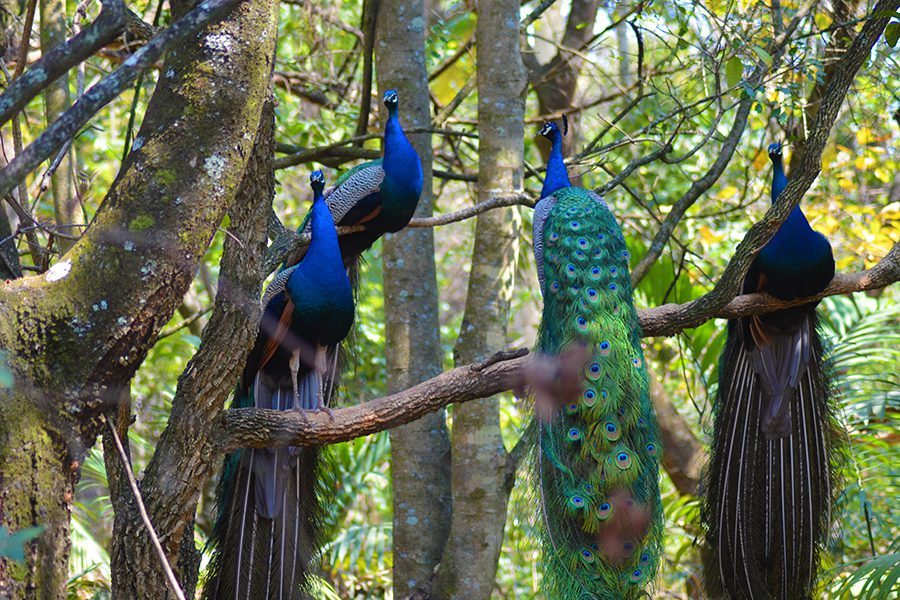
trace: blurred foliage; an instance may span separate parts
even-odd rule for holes
[[[642,165],[606,197],[622,223],[633,257],[643,256],[661,221],[680,197],[715,159],[742,93],[756,98],[748,126],[723,177],[690,210],[635,295],[640,307],[687,301],[709,290],[747,229],[767,209],[769,168],[764,148],[770,141],[785,140],[789,150],[809,126],[807,97],[824,76],[823,50],[836,29],[829,3],[818,3],[802,20],[776,68],[755,88],[746,81],[756,63],[777,64],[768,51],[773,30],[771,1],[651,2],[630,17],[641,32],[643,81],[636,81],[638,46],[632,30],[623,23],[621,35],[606,28],[632,8],[633,2],[603,3],[594,31],[599,33],[581,53],[585,60],[574,104],[587,108],[571,114],[576,152],[596,142],[570,169],[588,187],[599,186],[671,137],[671,161]],[[900,576],[900,518],[895,499],[900,491],[900,368],[900,300],[896,287],[871,294],[829,299],[821,304],[822,327],[831,345],[843,420],[852,451],[831,541],[831,560],[820,577],[823,597],[896,598]],[[892,114],[899,108],[900,71],[893,46],[881,40],[853,86],[823,156],[822,173],[803,201],[811,224],[831,239],[839,271],[854,271],[874,265],[900,238],[900,132]],[[360,2],[355,0],[282,4],[276,66],[277,141],[313,148],[352,137],[361,99]],[[383,433],[332,447],[334,493],[328,508],[329,543],[322,553],[320,597],[390,598],[392,555],[389,438]],[[648,360],[676,407],[701,439],[706,439],[725,325],[713,321],[670,338],[644,340]],[[70,598],[107,598],[112,515],[102,452],[97,444],[84,463],[73,512]],[[132,411],[138,418],[128,434],[136,474],[145,466],[166,423],[178,377],[199,343],[204,317],[192,328],[180,329],[156,343],[132,384]],[[76,139],[79,188],[86,217],[92,217],[119,170],[132,109],[138,127],[159,74],[154,69],[142,81],[139,94],[129,90],[96,117]],[[375,244],[362,271],[357,319],[340,402],[355,403],[385,394],[384,327],[380,244]],[[697,498],[680,496],[664,474],[662,487],[667,523],[665,557],[656,596],[685,599],[697,588]],[[474,222],[468,221],[436,229],[442,343],[449,368],[464,305]],[[495,598],[539,598],[540,555],[530,542],[522,491],[515,489],[495,589]],[[470,2],[429,2],[426,62],[433,72],[474,36],[476,19]],[[509,346],[531,346],[540,312],[540,300],[529,247],[522,245],[510,321]],[[307,172],[314,164],[279,171],[275,209],[288,227],[298,226],[308,206]],[[169,328],[213,302],[224,233],[214,238],[197,279]],[[435,168],[460,173],[477,172],[477,141],[469,137],[433,136]],[[430,83],[434,114],[440,113],[475,75],[475,48],[447,68]],[[569,2],[556,2],[529,28],[525,37],[542,62],[557,50]],[[474,203],[474,184],[440,179],[435,181],[435,211],[448,212]],[[501,396],[501,424],[508,449],[517,441],[528,408],[508,394]],[[477,92],[473,92],[439,126],[477,134]],[[87,87],[109,73],[129,51],[122,46],[86,62]],[[543,163],[534,136],[541,120],[533,92],[528,98],[527,161],[531,167]],[[22,125],[26,144],[45,128],[41,97],[29,104]],[[196,536],[200,548],[211,525],[214,481],[201,497]],[[33,211],[42,222],[53,221],[52,190],[38,198]],[[798,15],[804,3],[781,0],[782,26]],[[128,5],[151,22],[158,3],[137,1]],[[525,186],[533,194],[540,186],[539,177],[527,168]],[[380,129],[375,93],[368,131]],[[0,355],[0,388],[11,384]],[[522,5],[523,17],[539,4],[533,0]],[[531,210],[522,210],[526,231],[530,231]],[[27,185],[34,191],[44,166]],[[97,16],[98,2],[88,7],[89,19]],[[168,8],[163,8],[161,25],[170,22]],[[379,148],[375,138],[364,146]]]

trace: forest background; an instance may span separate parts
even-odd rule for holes
[[[13,107],[3,103],[0,239],[2,278],[19,280],[0,292],[0,340],[9,366],[1,366],[0,554],[12,596],[25,589],[49,590],[48,598],[161,597],[169,591],[140,519],[107,423],[116,423],[170,562],[189,595],[206,565],[202,550],[213,519],[215,480],[223,449],[242,443],[349,440],[332,445],[336,473],[319,589],[322,598],[404,598],[409,597],[540,598],[539,552],[530,537],[532,512],[516,475],[525,452],[518,442],[528,418],[529,404],[506,391],[527,359],[512,355],[469,369],[499,351],[533,346],[542,302],[531,254],[531,215],[548,149],[536,134],[545,119],[569,119],[566,153],[574,183],[605,193],[627,238],[645,335],[645,353],[666,444],[662,481],[667,540],[655,597],[698,598],[698,481],[706,450],[726,321],[713,318],[775,307],[771,299],[755,297],[729,303],[749,259],[777,223],[769,209],[769,142],[786,142],[789,168],[806,187],[787,192],[833,245],[839,277],[819,308],[837,376],[841,417],[852,449],[820,585],[823,597],[895,597],[900,580],[900,420],[900,292],[889,284],[900,279],[900,77],[897,2],[856,0],[665,2],[364,0],[135,3],[47,0],[2,3],[5,90],[24,99]],[[304,424],[251,414],[218,417],[253,337],[259,283],[300,240],[293,234],[309,205],[308,172],[324,164],[329,181],[361,159],[379,157],[380,89],[399,88],[402,120],[426,162],[426,188],[414,227],[375,245],[361,271],[353,354],[340,394],[341,407],[383,397],[453,369],[417,394],[398,395],[372,430],[359,429],[366,409]],[[38,136],[95,83],[111,94],[108,107],[92,106],[50,142]],[[124,231],[140,235],[134,258],[111,259],[103,240]],[[27,79],[40,58],[77,67],[47,85]],[[82,30],[103,32],[81,54],[53,55],[51,50]],[[172,24],[193,18],[193,29],[174,36]],[[15,422],[10,410],[51,416]],[[132,73],[118,88],[110,76],[117,68]],[[29,484],[29,507],[16,499]],[[34,85],[31,97],[12,83]]]

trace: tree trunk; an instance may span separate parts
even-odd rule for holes
[[[262,87],[257,93],[265,98],[253,149],[233,206],[230,210],[231,226],[224,245],[215,309],[204,332],[200,348],[180,377],[168,425],[147,468],[141,487],[148,513],[161,538],[169,560],[188,598],[194,597],[200,557],[194,545],[193,528],[198,501],[205,484],[221,464],[221,457],[210,429],[215,416],[221,411],[236,382],[258,330],[260,288],[263,277],[267,221],[275,188],[273,163],[274,153],[274,101]],[[116,533],[111,555],[114,597],[152,599],[172,597],[132,498],[125,498],[116,509]],[[230,34],[240,33],[262,38],[254,48],[254,57],[261,65],[262,84],[266,84],[273,60],[276,11],[269,4],[228,23]],[[190,477],[178,476],[190,472]]]
[[[14,279],[22,276],[22,273],[15,241],[12,235],[13,232],[11,226],[5,206],[0,205],[0,240],[5,240],[0,243],[0,280],[5,280]]]
[[[196,38],[170,53],[163,71],[174,75],[160,80],[133,151],[128,157],[86,235],[45,274],[0,284],[0,342],[16,378],[13,390],[0,390],[0,525],[16,530],[36,524],[46,529],[27,549],[24,565],[0,558],[0,595],[15,598],[37,597],[50,600],[65,598],[69,544],[69,516],[78,467],[101,428],[100,414],[111,414],[159,330],[173,314],[193,278],[199,262],[232,201],[251,150],[270,70],[275,31],[275,3],[242,3],[227,20],[208,29],[217,34],[215,45]],[[159,527],[165,546],[177,545],[181,529]],[[169,471],[166,475],[177,482],[198,477],[192,471]],[[145,532],[134,529],[135,535],[146,546]],[[221,46],[229,44],[227,60]]]
[[[84,218],[76,192],[73,161],[74,151],[71,147],[59,164],[50,181],[50,185],[54,206],[55,217],[57,226],[62,226],[60,231],[67,235],[78,235],[81,229],[64,226],[84,223]],[[66,0],[40,0],[41,54],[45,54],[67,40],[66,29]],[[69,78],[67,73],[43,90],[46,120],[49,125],[70,106]],[[56,239],[61,255],[74,245],[73,240],[60,237]]]
[[[494,585],[497,563],[503,540],[508,501],[515,477],[515,464],[504,447],[500,429],[498,397],[461,404],[454,409],[452,435],[452,526],[433,590],[435,598],[479,600],[489,600]],[[484,201],[496,195],[521,193],[523,174],[525,93],[527,78],[519,53],[519,0],[497,0],[479,2],[476,41],[478,52],[479,179],[477,200]],[[478,215],[465,311],[455,355],[456,366],[478,361],[505,346],[521,220],[517,208],[505,208]]]
[[[448,535],[450,516],[450,447],[444,410],[440,410],[413,423],[391,430],[392,482],[394,504],[393,541],[394,597],[399,600],[419,589],[427,589]],[[440,344],[433,233],[430,228],[406,230],[384,236],[383,249],[388,392],[396,392],[441,373],[442,353]],[[424,45],[426,24],[422,0],[383,0],[380,4],[376,22],[376,66],[380,91],[397,88],[400,99],[400,117],[405,128],[430,127],[428,87]],[[420,217],[432,215],[432,150],[430,134],[415,134],[410,137],[423,162],[424,189],[415,215]]]

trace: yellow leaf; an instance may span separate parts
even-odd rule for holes
[[[730,198],[734,196],[738,193],[738,189],[734,186],[726,186],[719,191],[717,195],[718,199],[722,199],[725,200]]]
[[[844,177],[839,180],[839,186],[845,190],[849,191],[853,191],[855,189],[855,185],[853,180],[846,177]]]
[[[754,170],[758,172],[765,168],[768,159],[767,152],[759,151],[753,161],[753,166]]]
[[[856,138],[857,142],[861,145],[865,145],[874,141],[874,136],[870,130],[870,129],[866,127],[861,127],[856,133]]]
[[[859,170],[867,170],[876,164],[876,162],[873,157],[859,156],[854,160],[854,166]]]
[[[703,243],[708,244],[716,243],[724,239],[724,234],[719,234],[712,231],[711,229],[704,225],[702,225],[699,229],[700,236]]]
[[[849,269],[855,258],[854,256],[845,256],[835,261],[836,271],[844,271]]]
[[[824,13],[819,13],[815,15],[814,20],[817,27],[821,30],[827,29],[832,24],[833,20],[828,14]]]

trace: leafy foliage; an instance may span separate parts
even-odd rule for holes
[[[643,257],[672,205],[710,168],[730,128],[736,103],[746,94],[755,100],[749,123],[725,172],[688,212],[635,294],[639,307],[691,300],[710,289],[746,230],[767,208],[765,144],[786,138],[789,148],[803,137],[813,115],[810,94],[824,79],[832,58],[823,51],[840,31],[830,7],[821,2],[804,16],[802,3],[782,1],[777,14],[771,2],[728,1],[647,3],[604,3],[593,29],[596,35],[577,53],[585,57],[571,117],[580,120],[571,171],[586,188],[602,186],[637,159],[668,143],[667,160],[637,166],[606,198],[620,220],[633,257]],[[820,308],[826,333],[831,339],[852,458],[833,539],[834,563],[822,576],[822,593],[830,597],[893,597],[899,578],[900,522],[892,504],[898,493],[900,318],[897,289],[887,289],[877,298],[829,299]],[[895,19],[858,77],[823,157],[822,174],[803,201],[810,223],[832,240],[839,272],[872,267],[900,238],[900,134],[893,118],[900,78],[895,48],[899,30]],[[359,30],[361,1],[333,0],[326,2],[281,4],[275,77],[277,142],[310,149],[352,137],[363,96]],[[342,598],[382,598],[390,593],[392,503],[388,437],[383,434],[334,447],[335,485],[329,520],[333,538],[322,558],[323,598],[329,585]],[[183,320],[210,308],[217,284],[224,234],[216,235],[180,314],[174,317],[132,383],[132,411],[137,418],[128,435],[136,474],[146,465],[167,420],[177,379],[198,344],[205,316],[182,328]],[[644,339],[648,364],[687,423],[703,440],[718,379],[717,362],[724,338],[722,322],[713,321],[669,339]],[[137,128],[160,73],[150,70],[138,90],[125,93],[93,120],[74,141],[79,199],[89,222],[119,171],[132,111]],[[72,597],[101,597],[109,584],[109,545],[112,520],[102,451],[93,447],[82,468],[73,511]],[[430,84],[438,126],[467,135],[433,135],[435,169],[471,175],[477,166],[477,91],[462,97],[454,111],[446,110],[476,73],[475,48],[445,68]],[[385,393],[384,314],[380,245],[375,246],[362,273],[354,353],[344,380],[342,402],[355,403]],[[441,337],[449,367],[464,305],[474,223],[468,221],[436,229]],[[657,594],[692,593],[698,562],[694,547],[696,499],[680,496],[664,475],[662,484],[667,533]],[[526,519],[511,509],[494,592],[496,598],[537,598],[541,575]],[[477,18],[469,2],[430,2],[425,60],[433,73],[473,36]],[[528,243],[521,245],[511,313],[509,346],[532,347],[541,304]],[[307,174],[312,164],[279,171],[275,210],[289,228],[298,226],[308,206]],[[569,3],[557,2],[525,31],[525,37],[542,63],[557,51]],[[473,204],[475,188],[470,181],[435,179],[435,212],[447,212]],[[525,408],[506,394],[501,399],[501,425],[508,450],[520,436]],[[87,87],[109,73],[130,50],[118,47],[87,61]],[[44,129],[43,99],[38,97],[27,106],[21,124],[26,145]],[[53,189],[29,199],[41,224],[55,221]],[[202,496],[197,519],[199,548],[211,522],[212,481]],[[800,17],[795,34],[783,53],[771,52],[774,31]],[[540,146],[526,134],[527,164],[543,164]],[[533,194],[540,186],[539,173],[527,167],[524,188]],[[129,5],[150,20],[157,7],[153,2]],[[757,64],[776,67],[757,83],[750,79]],[[0,355],[0,388],[14,384]],[[536,96],[529,92],[528,117],[539,123]],[[627,15],[641,35],[641,46],[627,23],[606,29]],[[351,166],[340,157],[327,159],[329,168]],[[36,191],[44,166],[26,184]],[[531,210],[521,210],[525,230],[530,230]],[[3,531],[4,549],[20,544]],[[522,17],[540,4],[533,0],[522,7]],[[100,4],[91,4],[87,20],[95,18]],[[362,145],[371,151],[380,145],[373,138]],[[171,21],[168,9],[162,8],[162,26]],[[368,130],[378,130],[374,109]]]

